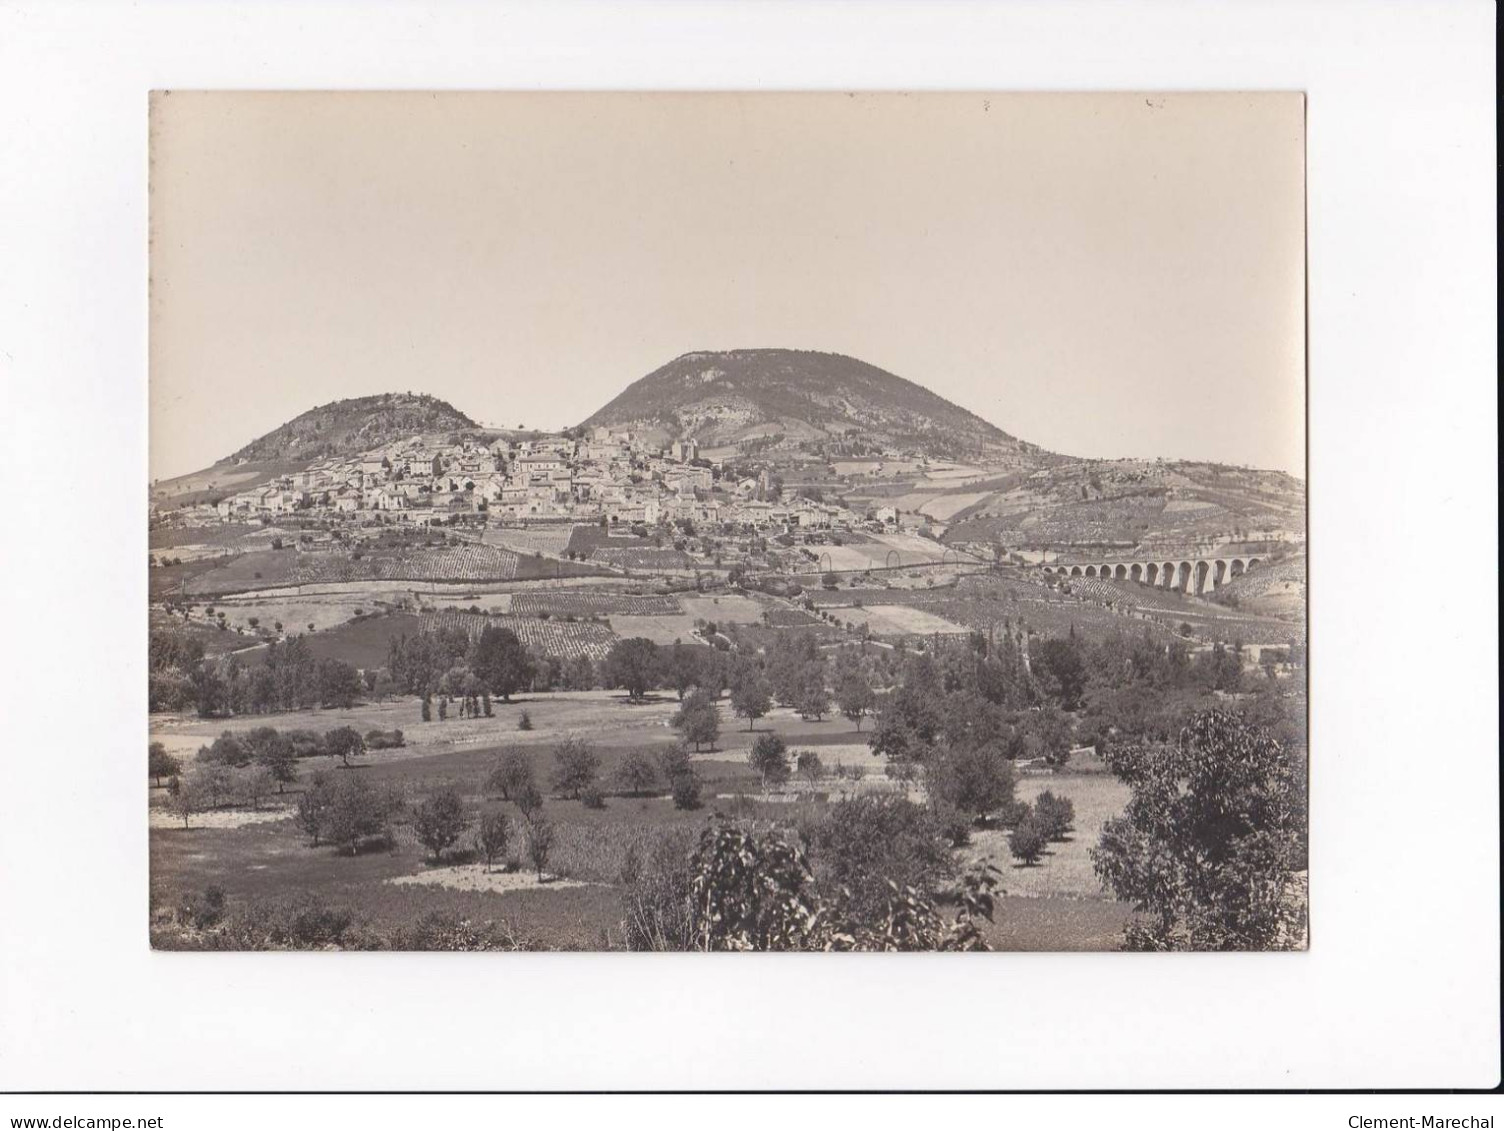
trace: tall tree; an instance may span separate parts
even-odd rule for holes
[[[641,700],[648,689],[658,681],[662,665],[658,645],[644,637],[632,637],[616,641],[604,662],[602,672],[604,681],[609,687],[624,688],[631,700]]]
[[[713,746],[719,734],[719,713],[715,703],[706,691],[696,688],[690,693],[672,719],[672,724],[680,733],[684,741],[693,743],[697,752],[703,744]]]
[[[754,730],[756,720],[768,714],[772,707],[772,694],[767,680],[757,668],[749,666],[742,670],[732,688],[731,701],[735,715],[749,719],[749,731]]]
[[[514,693],[530,684],[533,673],[533,664],[526,650],[515,633],[507,627],[487,625],[481,632],[471,651],[470,667],[492,692],[507,702]]]

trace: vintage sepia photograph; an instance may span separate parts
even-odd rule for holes
[[[1308,948],[1308,750],[1305,117],[1302,93],[428,93],[157,90],[150,96],[148,718],[149,933],[155,950],[646,951],[1300,951]]]

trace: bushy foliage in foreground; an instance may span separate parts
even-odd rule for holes
[[[1131,901],[1147,917],[1127,930],[1126,943],[1131,950],[1262,950],[1283,948],[1300,935],[1303,906],[1291,897],[1304,823],[1302,764],[1266,731],[1232,712],[1216,710],[1195,714],[1174,743],[1109,747],[1108,765],[1132,790],[1123,815],[1107,822],[1092,856],[1096,873],[1120,899]]]
[[[211,888],[201,896],[188,897],[175,906],[155,909],[151,926],[151,939],[154,950],[330,950],[511,951],[535,949],[506,926],[489,921],[477,922],[442,912],[430,912],[409,927],[381,928],[359,921],[349,909],[330,905],[316,898],[228,907],[223,892]]]
[[[964,875],[954,895],[957,911],[948,921],[927,893],[888,880],[889,893],[881,915],[862,921],[823,899],[804,852],[779,829],[760,834],[744,828],[721,826],[706,829],[690,862],[694,949],[746,951],[789,950],[957,951],[987,949],[979,923],[993,919],[997,869],[984,865]]]

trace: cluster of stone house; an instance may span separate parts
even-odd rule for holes
[[[720,484],[694,442],[680,439],[666,448],[651,447],[630,432],[599,428],[577,439],[561,435],[436,444],[420,438],[406,439],[354,457],[325,460],[302,471],[220,500],[213,509],[221,521],[244,521],[299,511],[420,522],[447,515],[483,513],[497,521],[568,520],[653,525],[663,521],[735,522],[758,527],[847,529],[861,521],[842,507],[802,499],[783,504],[768,502],[768,475]]]

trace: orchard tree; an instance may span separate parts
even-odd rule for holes
[[[862,719],[872,710],[874,703],[874,695],[868,681],[858,672],[852,671],[843,676],[837,688],[837,702],[842,715],[854,724],[859,733]]]
[[[487,871],[490,871],[497,859],[501,858],[506,851],[510,834],[509,822],[504,812],[499,809],[486,809],[480,816],[475,837],[476,851],[484,860]]]
[[[537,879],[541,883],[544,877],[544,872],[554,840],[554,826],[540,813],[536,813],[527,820],[525,828],[525,845],[528,857],[536,871]]]
[[[555,767],[550,781],[551,787],[556,793],[575,800],[579,799],[585,790],[595,784],[599,773],[600,760],[588,742],[576,736],[570,736],[555,748]]]
[[[162,742],[150,742],[149,747],[149,777],[155,779],[158,787],[162,786],[165,779],[177,777],[181,772],[181,765],[178,759],[168,753]]]
[[[1106,822],[1092,857],[1095,871],[1104,884],[1148,918],[1127,928],[1126,946],[1140,950],[1264,950],[1290,948],[1303,933],[1304,905],[1295,892],[1306,790],[1301,762],[1265,729],[1230,711],[1212,710],[1195,713],[1173,743],[1162,745],[1113,745],[1105,752],[1109,767],[1131,790],[1123,815]]]
[[[686,646],[682,641],[676,640],[669,652],[666,667],[666,675],[668,680],[675,689],[681,701],[691,689],[702,684],[701,663],[697,650]]]
[[[432,852],[435,864],[440,862],[445,851],[458,841],[466,823],[463,801],[454,788],[445,788],[424,798],[413,814],[413,827],[417,839]]]
[[[767,680],[758,669],[749,666],[740,672],[736,683],[732,686],[731,701],[735,715],[749,719],[749,731],[754,729],[756,720],[768,714],[772,707],[772,694]]]
[[[658,773],[652,762],[641,753],[633,753],[624,760],[617,772],[617,778],[621,788],[630,795],[643,795],[652,792],[658,782]]]
[[[770,784],[780,784],[788,779],[790,772],[788,752],[784,740],[774,733],[763,733],[755,740],[749,752],[749,763],[760,775],[763,789],[766,790]]]
[[[486,782],[488,792],[499,793],[503,800],[513,801],[526,787],[535,786],[535,777],[531,760],[519,750],[506,750],[499,756]]]
[[[191,817],[205,808],[203,793],[195,782],[175,776],[172,780],[176,787],[169,785],[169,807],[174,815],[183,821],[183,827],[187,830]]]
[[[672,726],[679,731],[684,741],[693,743],[697,752],[704,745],[709,745],[713,748],[719,734],[719,712],[710,694],[702,688],[696,688],[689,693],[672,719]]]
[[[350,758],[364,753],[366,749],[365,740],[357,730],[349,726],[344,726],[327,732],[324,739],[324,749],[330,758],[339,758],[345,768],[350,768]]]
[[[1008,842],[1010,851],[1014,857],[1022,862],[1024,866],[1032,866],[1036,864],[1047,848],[1049,838],[1046,831],[1035,815],[1032,813],[1021,819],[1009,835]]]
[[[277,792],[282,793],[287,785],[297,780],[296,754],[289,738],[272,727],[257,727],[247,734],[245,741],[252,754],[255,764],[263,768],[277,784]]]

